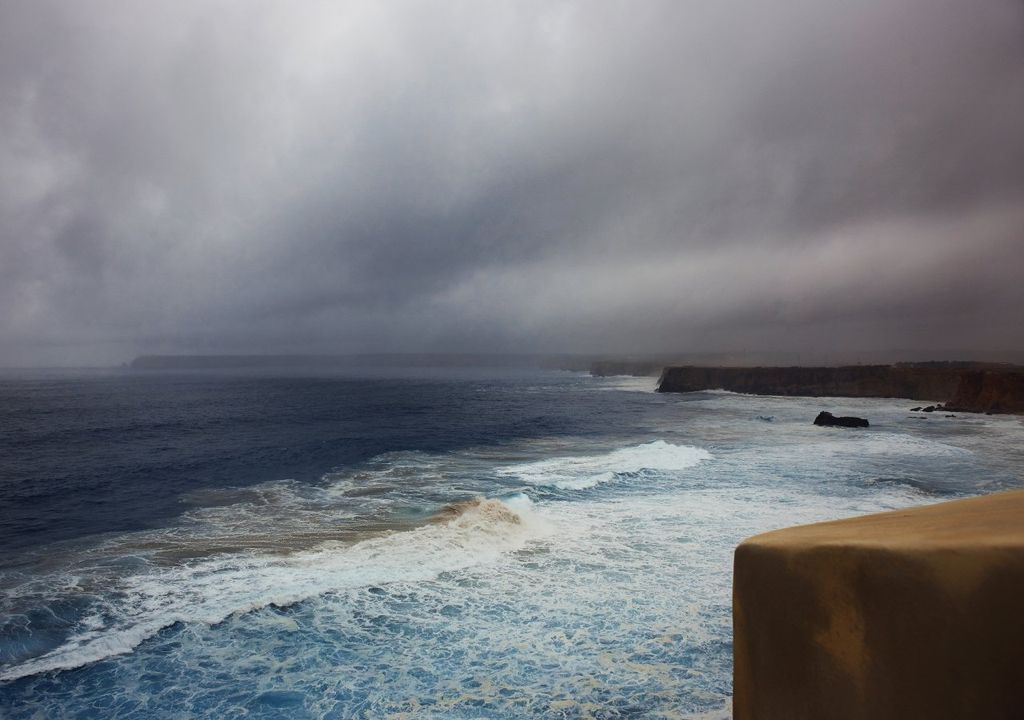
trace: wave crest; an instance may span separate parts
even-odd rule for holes
[[[660,439],[652,442],[619,449],[604,454],[589,456],[569,456],[498,468],[497,473],[502,476],[516,478],[528,484],[574,490],[584,489],[613,480],[620,476],[646,472],[663,474],[681,471],[713,458],[708,451],[694,446],[670,444]]]
[[[327,593],[398,582],[415,582],[433,579],[442,573],[490,563],[547,533],[547,525],[535,515],[529,499],[522,495],[500,500],[482,497],[444,507],[430,524],[411,530],[394,532],[348,545],[329,541],[314,549],[287,555],[250,553],[222,555],[168,567],[148,566],[145,571],[122,578],[88,623],[83,622],[59,647],[15,665],[0,668],[0,681],[8,681],[42,672],[71,669],[131,651],[164,628],[180,623],[216,624],[232,616],[272,605],[285,606]]]
[[[463,526],[476,523],[495,524],[505,523],[518,525],[522,523],[521,517],[510,507],[501,501],[480,496],[470,500],[447,504],[430,519],[432,523],[457,523]]]

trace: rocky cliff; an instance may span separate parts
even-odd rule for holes
[[[956,391],[946,405],[946,410],[965,412],[1009,413],[1024,413],[1024,372],[975,371],[961,373],[960,380]]]
[[[758,367],[748,368],[686,367],[669,367],[663,371],[658,388],[659,392],[687,392],[711,389],[722,389],[741,393],[794,396],[893,397],[923,400],[944,401],[953,396],[958,387],[961,371],[954,368],[872,365],[867,366],[815,367]]]
[[[950,411],[971,412],[1024,413],[1024,369],[1013,366],[988,366],[986,370],[967,365],[927,363],[915,365],[879,365],[824,367],[750,367],[746,368],[686,366],[666,368],[662,373],[658,392],[688,392],[713,389],[722,389],[742,393],[785,396],[886,397],[945,402]]]

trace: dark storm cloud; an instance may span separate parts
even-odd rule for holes
[[[352,3],[191,2],[1,3],[0,27],[0,363],[116,361],[144,351],[276,352],[471,350],[611,351],[959,348],[1023,351],[1024,175],[1024,7],[1012,1],[888,0],[768,3],[734,2]]]

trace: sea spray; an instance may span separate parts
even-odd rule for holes
[[[705,449],[684,445],[676,445],[660,440],[593,455],[557,457],[533,462],[496,468],[496,473],[501,476],[516,478],[532,485],[549,486],[561,489],[581,490],[593,487],[600,483],[613,481],[617,478],[644,472],[668,473],[688,469],[701,462],[712,459],[712,455]]]

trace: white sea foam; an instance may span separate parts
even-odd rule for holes
[[[553,503],[546,510],[554,530],[540,552],[511,556],[427,583],[397,583],[386,596],[350,592],[318,602],[303,619],[311,627],[343,627],[351,647],[374,647],[386,690],[371,692],[370,716],[439,717],[464,713],[475,704],[492,709],[488,716],[586,717],[612,713],[616,707],[644,707],[646,717],[728,718],[728,696],[718,678],[730,673],[731,657],[727,649],[731,554],[736,543],[750,534],[798,522],[811,522],[885,507],[891,500],[902,501],[898,487],[842,500],[810,493],[794,498],[789,487],[760,486],[737,493],[734,488],[688,488],[686,492],[633,497],[627,501],[587,500]],[[403,626],[403,635],[382,635],[378,627],[364,628],[356,619],[361,616],[390,617]],[[437,680],[421,686],[401,668],[414,667]],[[268,630],[265,656],[287,643]],[[410,696],[431,701],[429,708],[407,706]],[[440,615],[458,620],[435,624]],[[297,682],[309,672],[303,669],[294,675]],[[329,711],[329,703],[310,711]],[[414,607],[402,603],[415,596]],[[225,643],[216,652],[230,651]]]
[[[155,649],[173,657],[168,677],[157,684],[151,708],[173,704],[172,689],[187,684],[196,706],[221,709],[223,687],[202,668],[231,666],[258,693],[286,687],[305,692],[306,711],[315,716],[331,715],[337,693],[357,693],[369,716],[447,717],[482,704],[501,716],[588,716],[615,707],[646,707],[651,717],[728,717],[729,619],[731,549],[745,536],[769,529],[923,502],[900,487],[855,488],[846,496],[824,495],[787,482],[749,482],[760,473],[761,451],[724,458],[745,482],[740,485],[708,483],[608,499],[595,492],[573,501],[534,506],[526,496],[456,502],[432,524],[351,545],[329,544],[287,556],[240,555],[206,559],[137,575],[113,589],[105,626],[85,629],[54,652],[8,670],[3,679],[87,663],[127,652],[174,621],[191,623],[187,639],[154,639]],[[596,473],[679,472],[711,457],[704,450],[657,441],[590,455],[581,454],[502,468],[518,477],[523,469],[589,477]],[[285,618],[273,610],[245,611],[314,597]],[[113,672],[131,683],[139,666],[121,662]],[[792,461],[785,452],[769,457],[775,463]]]
[[[469,504],[451,520],[346,545],[328,542],[314,549],[289,555],[224,555],[167,568],[157,568],[121,579],[118,587],[111,588],[105,605],[80,625],[80,631],[51,652],[0,671],[2,681],[53,670],[74,668],[116,655],[128,653],[162,629],[180,622],[214,625],[233,615],[272,605],[287,605],[329,592],[401,581],[424,581],[443,573],[489,562],[546,535],[551,529],[524,495],[505,500],[485,499]]]
[[[712,459],[712,455],[704,449],[685,445],[674,445],[661,440],[619,449],[596,455],[559,457],[497,468],[496,473],[501,476],[513,477],[532,485],[556,487],[562,489],[584,489],[613,480],[618,476],[648,471],[653,472],[668,472],[684,470],[704,461]]]
[[[649,394],[654,392],[658,384],[657,377],[613,376],[608,376],[601,379],[597,389],[604,391],[636,392]]]
[[[889,459],[930,458],[970,458],[972,454],[970,450],[937,440],[905,434],[880,431],[851,431],[847,429],[825,429],[821,437],[810,443],[793,446],[793,450],[798,452],[803,451],[820,458],[829,458],[846,455],[860,457],[872,457]]]

